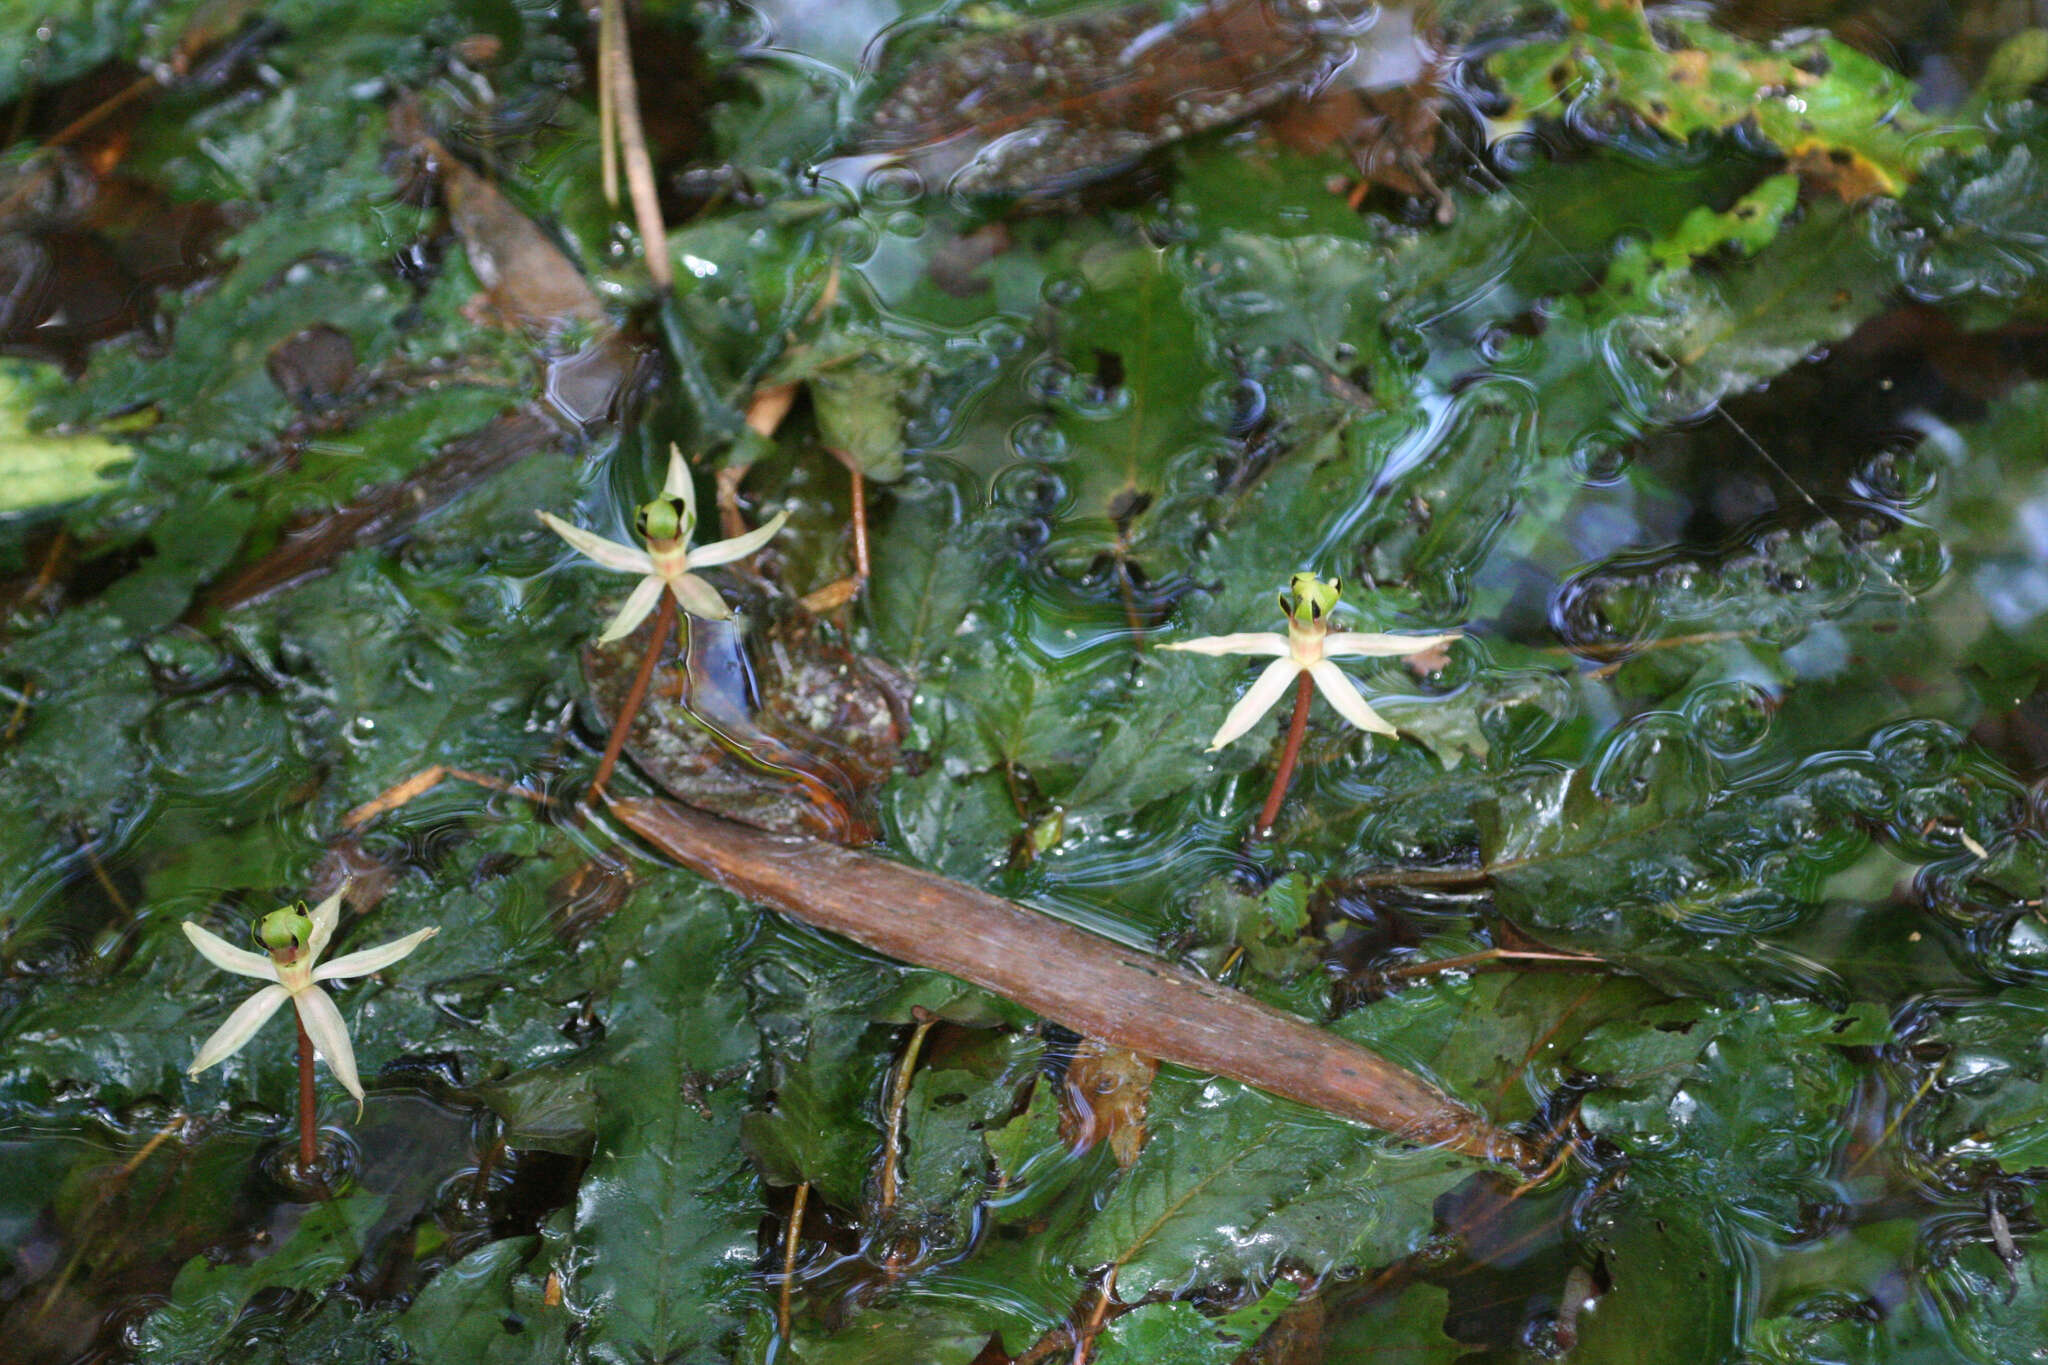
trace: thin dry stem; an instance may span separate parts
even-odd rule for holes
[[[600,28],[610,30],[609,86],[612,94],[613,113],[627,184],[650,276],[664,292],[673,286],[673,273],[667,250],[665,226],[661,214],[651,158],[645,138],[622,0],[604,0]]]
[[[1588,955],[1492,948],[1446,958],[1405,964],[1388,970],[1383,974],[1390,979],[1411,980],[1423,978],[1440,972],[1474,968],[1494,962],[1555,962],[1582,965],[1606,965],[1602,959]]]
[[[124,919],[132,919],[134,915],[133,909],[114,883],[100,859],[92,843],[88,842],[83,848],[89,868],[99,886]]]
[[[619,200],[618,151],[613,89],[614,40],[613,31],[619,20],[619,0],[602,0],[597,48],[598,120],[599,124],[602,191],[607,205],[616,210]]]
[[[171,1137],[181,1132],[189,1121],[189,1116],[181,1112],[176,1114],[133,1155],[121,1168],[117,1175],[122,1178],[129,1177]]]
[[[447,780],[454,779],[544,805],[553,803],[545,792],[469,770],[443,765],[434,765],[395,784],[379,795],[349,811],[343,818],[343,828],[352,830],[374,818],[400,808]]]
[[[849,463],[851,482],[851,511],[855,573],[860,584],[864,586],[871,574],[869,539],[865,500],[864,474],[857,464]]]
[[[1085,1365],[1092,1348],[1093,1341],[1100,1331],[1114,1293],[1117,1267],[1112,1265],[1105,1274],[1089,1316],[1076,1333],[1071,1365]]]
[[[803,1181],[796,1189],[785,1234],[781,1281],[778,1296],[777,1318],[778,1336],[786,1344],[791,1333],[791,1311],[793,1282],[801,1232],[810,1186],[809,1181]]]
[[[902,1120],[914,1071],[925,1037],[938,1017],[918,1006],[914,1013],[917,1023],[893,1077],[881,1162],[880,1185],[878,1197],[878,1216],[885,1216],[893,1209],[897,1195],[897,1166],[900,1148]]]
[[[35,690],[35,679],[29,679],[23,685],[4,732],[0,734],[0,741],[11,742],[15,739],[26,716]]]

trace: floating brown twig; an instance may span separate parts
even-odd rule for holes
[[[811,838],[768,834],[658,799],[624,799],[609,806],[625,824],[663,854],[747,897],[905,962],[948,972],[1091,1037],[1199,1070],[1218,1073],[1421,1144],[1438,1145],[1529,1171],[1542,1164],[1527,1144],[1415,1074],[1359,1046],[1166,960],[1120,945],[959,882]]]

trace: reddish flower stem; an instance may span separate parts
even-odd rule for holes
[[[299,1086],[299,1161],[301,1176],[309,1176],[318,1169],[316,1100],[314,1078],[314,1048],[295,1007],[292,1012],[297,1030],[297,1051]]]
[[[599,766],[585,797],[586,803],[593,805],[599,800],[622,752],[631,724],[642,706],[656,665],[675,625],[675,602],[672,592],[664,587],[656,607],[652,634],[629,690],[621,705]]]
[[[1252,831],[1252,837],[1257,840],[1266,837],[1277,819],[1290,784],[1303,742],[1312,689],[1312,677],[1305,671],[1298,675],[1293,709],[1285,745],[1267,798]]]

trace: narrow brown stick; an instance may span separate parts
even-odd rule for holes
[[[917,1060],[926,1036],[938,1017],[921,1007],[915,1007],[916,1026],[894,1073],[885,1129],[885,1140],[882,1152],[878,1199],[878,1216],[885,1216],[893,1209],[897,1194],[897,1177],[896,1168],[900,1153],[902,1121]]]
[[[640,710],[661,652],[665,648],[675,623],[675,605],[673,594],[665,588],[657,603],[652,634],[632,683],[620,707],[599,766],[586,795],[586,803],[594,804],[598,801],[623,749],[631,725]]]
[[[1114,1293],[1117,1266],[1112,1265],[1106,1272],[1100,1285],[1090,1315],[1077,1331],[1070,1365],[1086,1365],[1095,1337],[1099,1334]]]
[[[160,86],[159,78],[153,75],[144,75],[78,117],[61,129],[43,140],[42,145],[45,149],[60,147],[74,140],[129,104]],[[4,208],[13,208],[12,195]]]
[[[505,781],[489,775],[443,765],[435,765],[402,780],[370,800],[350,810],[341,818],[344,829],[352,830],[374,818],[403,807],[448,779],[455,779],[545,805],[552,804],[553,799],[544,791]]]
[[[18,733],[21,725],[26,716],[34,694],[36,683],[32,677],[24,682],[14,709],[5,728],[4,732],[0,732],[0,742],[12,742]]]
[[[68,530],[60,530],[53,538],[49,549],[33,584],[24,598],[30,601],[38,598],[54,584],[64,558],[70,547],[70,535]]]
[[[863,588],[870,577],[870,552],[865,500],[864,475],[859,466],[849,462],[851,481],[851,513],[855,574]]]
[[[673,276],[651,159],[642,126],[623,0],[603,0],[600,42],[608,28],[610,35],[608,72],[612,94],[612,107],[628,189],[650,277],[665,292],[673,286]]]
[[[183,1129],[189,1120],[186,1114],[179,1112],[145,1143],[120,1169],[118,1176],[124,1178],[130,1176],[163,1144]]]
[[[618,17],[616,0],[604,0],[600,7],[598,39],[596,46],[596,73],[602,194],[608,207],[616,210],[619,200],[617,121],[614,112],[614,82],[611,72],[614,55],[613,24]]]
[[[1477,968],[1492,962],[1549,962],[1596,966],[1607,966],[1603,959],[1587,955],[1491,948],[1446,958],[1408,963],[1387,970],[1383,975],[1394,980],[1417,979],[1445,971]]]
[[[113,881],[98,856],[92,843],[87,841],[83,848],[89,867],[102,891],[121,914],[124,920],[133,920],[134,911]]]
[[[786,1229],[781,1282],[779,1288],[777,1312],[778,1338],[786,1345],[791,1333],[791,1310],[794,1274],[810,1183],[805,1181],[800,1183],[795,1192],[791,1211]]]
[[[959,882],[815,839],[773,835],[658,799],[630,799],[611,802],[612,813],[661,852],[734,891],[897,959],[951,973],[1079,1032],[1148,1056],[1236,1079],[1322,1110],[1373,1125],[1408,1142],[1440,1145],[1530,1171],[1542,1164],[1525,1143],[1409,1071],[1326,1031],[1166,960],[1123,946]]]
[[[1268,835],[1280,812],[1301,750],[1312,692],[1312,679],[1307,671],[1298,674],[1294,703],[1285,745],[1268,796],[1252,831],[1253,839],[1262,839]]]
[[[312,1042],[294,1007],[293,1014],[296,1027],[299,1088],[299,1163],[301,1176],[311,1176],[318,1168],[316,1097],[314,1079],[314,1052]]]
[[[501,1136],[494,1139],[481,1155],[471,1186],[471,1201],[479,1207],[486,1207],[490,1191],[490,1180],[497,1162],[506,1150],[504,1140]]]
[[[1482,867],[1467,867],[1392,869],[1357,874],[1339,879],[1331,884],[1345,889],[1384,886],[1476,887],[1485,884],[1496,871],[1507,870],[1524,865],[1523,860]]]

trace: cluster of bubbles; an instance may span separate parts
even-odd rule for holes
[[[1910,597],[1929,590],[1948,568],[1948,556],[1938,537],[1923,527],[1862,506],[1847,516],[1820,516],[1800,527],[1773,521],[1719,555],[1666,551],[1604,561],[1569,578],[1554,595],[1549,618],[1561,641],[1575,650],[1596,651],[1638,645],[1655,637],[1725,629],[1780,646],[1795,643],[1817,622],[1835,618],[1873,596]]]

